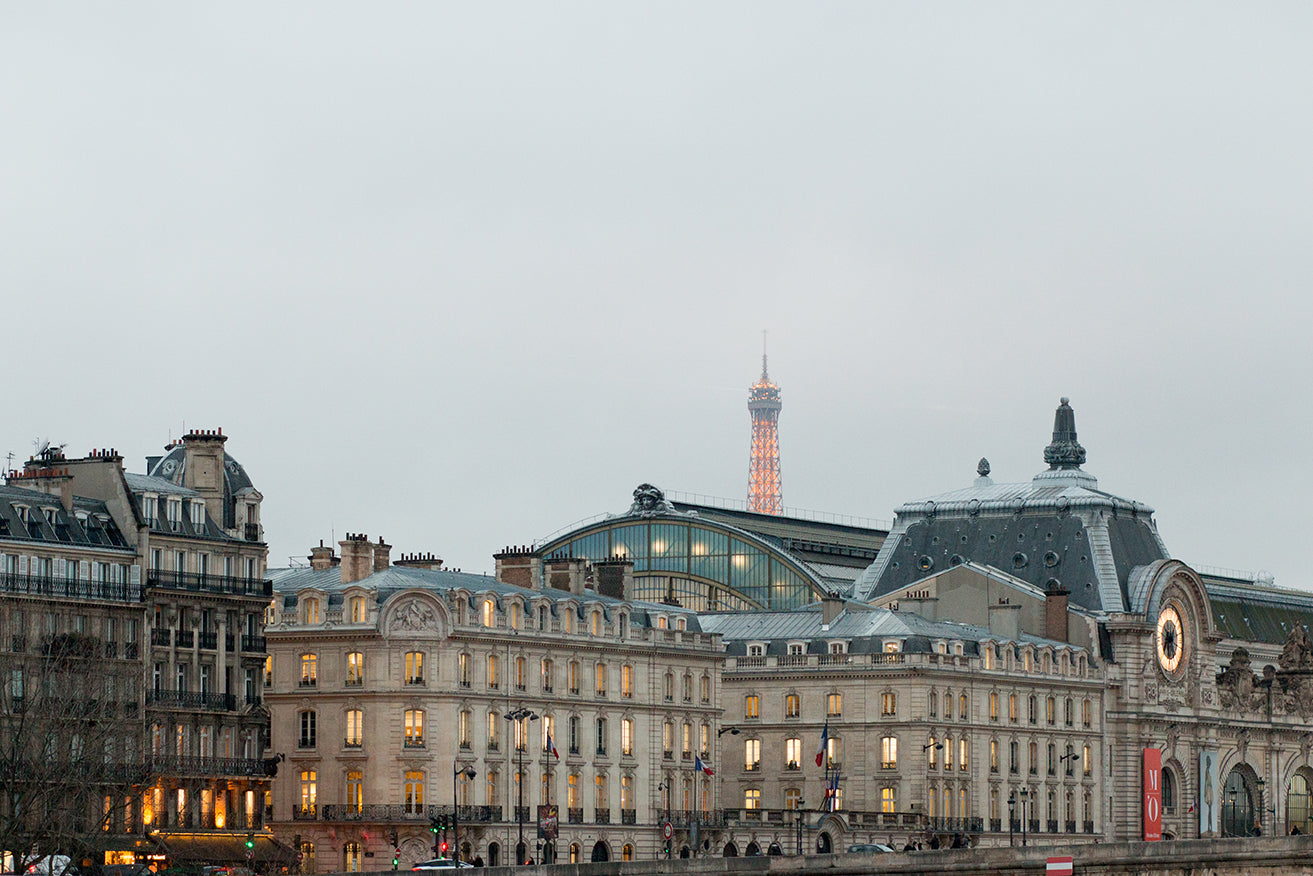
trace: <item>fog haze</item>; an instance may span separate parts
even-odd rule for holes
[[[1152,505],[1169,552],[1192,565],[1273,571],[1279,584],[1313,590],[1304,555],[1303,511],[1310,490],[1310,341],[1313,205],[1313,7],[1305,4],[555,3],[7,4],[0,6],[0,287],[7,324],[1,347],[11,370],[0,448],[21,464],[38,438],[66,444],[70,455],[114,445],[134,471],[186,428],[218,428],[261,492],[272,566],[349,530],[387,539],[396,552],[431,551],[465,570],[490,570],[495,549],[536,539],[589,514],[627,509],[635,484],[743,500],[748,468],[747,386],[760,374],[761,330],[769,330],[770,373],[783,389],[780,428],[785,506],[887,520],[903,501],[968,485],[984,455],[997,482],[1026,480],[1039,471],[1059,397],[1068,396],[1099,487]]]

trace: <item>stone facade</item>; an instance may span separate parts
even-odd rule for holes
[[[301,842],[310,872],[366,869],[399,853],[403,868],[434,855],[430,818],[459,816],[461,857],[490,864],[515,861],[523,822],[524,857],[562,861],[655,856],[667,773],[653,753],[665,746],[682,771],[690,774],[700,747],[708,753],[719,728],[720,645],[716,637],[698,632],[696,615],[678,609],[601,596],[587,580],[581,563],[529,567],[525,554],[509,551],[497,557],[504,580],[435,568],[433,562],[388,563],[386,547],[349,534],[338,557],[320,547],[311,556],[311,568],[276,572],[276,604],[267,631],[271,664],[265,696],[273,717],[273,749],[288,757],[274,789],[275,829],[286,839]],[[559,807],[559,839],[553,844],[538,840],[537,806]],[[718,808],[712,779],[703,776],[699,805],[710,820]]]

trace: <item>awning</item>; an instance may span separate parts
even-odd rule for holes
[[[244,864],[247,860],[246,835],[241,833],[218,832],[210,833],[160,833],[153,836],[171,863]],[[265,833],[255,833],[252,860],[256,863],[270,863],[278,865],[290,865],[296,862],[298,854],[296,850]]]

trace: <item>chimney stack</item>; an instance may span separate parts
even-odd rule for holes
[[[374,566],[373,551],[367,535],[347,533],[344,540],[339,543],[341,558],[341,584],[349,584],[362,580],[372,574]]]
[[[595,563],[597,592],[601,595],[623,600],[632,599],[634,564],[632,560],[616,558]]]
[[[386,544],[380,535],[377,542],[373,547],[373,572],[379,572],[386,571],[389,567],[390,551],[391,545]]]
[[[318,571],[326,570],[338,564],[338,560],[331,546],[325,546],[321,538],[319,547],[312,548],[311,553],[308,558],[312,569]]]
[[[204,500],[208,516],[222,529],[230,528],[224,514],[224,447],[227,437],[219,430],[194,430],[183,436],[184,456],[183,486],[196,490]]]
[[[1068,612],[1069,591],[1063,589],[1056,580],[1051,580],[1045,592],[1045,638],[1065,643],[1069,641]]]
[[[496,579],[501,583],[528,589],[538,589],[542,577],[543,569],[542,560],[532,548],[525,546],[504,548],[501,552],[494,554]]]

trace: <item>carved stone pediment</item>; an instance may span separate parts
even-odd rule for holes
[[[415,632],[425,630],[436,631],[440,628],[436,613],[432,607],[417,599],[411,598],[401,604],[393,615],[388,629],[393,632]]]

